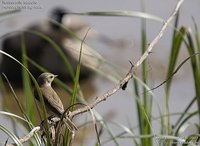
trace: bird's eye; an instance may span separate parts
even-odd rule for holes
[[[51,80],[53,77],[54,76],[50,76]]]

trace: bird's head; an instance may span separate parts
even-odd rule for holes
[[[51,73],[49,73],[45,72],[47,73],[43,73],[38,77],[37,81],[39,85],[40,86],[44,85],[51,86],[51,84],[55,77],[56,77],[58,76]]]

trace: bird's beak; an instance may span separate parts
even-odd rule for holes
[[[54,78],[58,77],[58,75],[54,75]]]

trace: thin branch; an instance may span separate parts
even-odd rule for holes
[[[192,55],[185,59],[175,70],[169,77],[158,85],[154,87],[147,91],[145,92],[148,92],[154,90],[158,88],[170,80],[179,70],[188,60],[195,56],[200,54],[200,53],[196,53]]]
[[[79,114],[89,111],[91,109],[92,109],[99,103],[106,100],[107,98],[111,96],[124,86],[133,76],[133,67],[132,65],[129,71],[125,77],[126,78],[124,78],[117,84],[111,89],[109,90],[101,96],[97,96],[95,102],[90,104],[90,105],[80,108],[71,112],[70,115],[72,117],[73,117]]]
[[[33,135],[39,131],[40,129],[41,131],[41,127],[40,126],[36,126],[38,127],[33,128],[30,133],[29,133],[25,136],[19,139],[20,142],[23,143],[27,142],[32,136],[33,138]],[[16,146],[16,144],[7,144],[4,146]]]
[[[180,8],[180,7],[184,0],[179,0],[173,12],[164,24],[159,33],[150,44],[145,52],[140,59],[135,65],[135,67],[141,66],[139,65],[142,64],[142,63],[148,56],[152,51],[153,48],[158,42],[162,37],[164,33],[165,32],[167,27],[169,24],[173,19],[176,15]]]
[[[126,76],[116,85],[111,89],[109,90],[104,94],[101,96],[95,98],[97,98],[95,102],[87,106],[91,107],[89,108],[91,109],[93,108],[99,103],[105,100],[109,97],[115,93],[120,89],[125,87],[129,80],[133,77],[132,72],[133,67],[138,67],[148,56],[152,51],[153,48],[158,42],[162,37],[166,29],[169,24],[173,19],[176,15],[180,7],[184,0],[179,0],[173,12],[164,24],[159,33],[155,38],[150,44],[145,52],[141,57],[138,62],[134,65],[131,64],[131,68]],[[89,109],[88,107],[82,107],[84,108],[80,108],[72,112],[71,113],[72,118],[74,116],[88,111]]]

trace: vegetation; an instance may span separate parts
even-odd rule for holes
[[[198,134],[191,135],[187,137],[180,137],[181,129],[185,129],[186,125],[190,122],[194,124],[199,132],[199,123],[195,123],[191,121],[191,118],[198,117],[200,121],[200,40],[198,26],[195,21],[195,17],[192,21],[194,25],[194,30],[192,31],[184,26],[184,24],[179,24],[179,17],[182,13],[178,13],[175,18],[174,25],[172,26],[173,30],[173,34],[171,44],[171,51],[169,56],[169,60],[167,68],[166,79],[154,88],[151,88],[151,79],[148,66],[148,61],[146,58],[141,65],[136,67],[141,69],[141,78],[137,73],[133,72],[133,79],[129,81],[128,86],[133,85],[131,89],[132,90],[136,105],[133,104],[133,108],[137,108],[137,112],[138,124],[132,123],[128,126],[115,122],[114,124],[123,129],[123,133],[113,133],[108,121],[104,120],[98,112],[92,109],[90,111],[93,119],[91,123],[95,122],[96,133],[97,137],[95,145],[109,145],[111,141],[114,145],[118,146],[121,144],[117,141],[122,138],[132,140],[132,145],[141,146],[139,145],[146,146],[157,145],[162,146],[169,145],[167,146],[188,145],[197,145],[199,138]],[[22,74],[23,78],[23,86],[24,96],[28,97],[23,103],[16,94],[14,89],[4,74],[0,81],[0,86],[3,97],[8,96],[8,92],[12,92],[17,106],[20,110],[22,116],[13,114],[7,109],[0,111],[0,114],[9,116],[11,120],[16,122],[29,132],[35,127],[37,122],[35,118],[39,111],[32,110],[36,108],[34,98],[32,91],[32,81],[37,89],[38,87],[36,80],[28,69],[29,68],[28,63],[33,65],[43,72],[47,70],[32,60],[27,54],[26,45],[24,42],[24,37],[22,34],[21,38],[22,60],[17,60],[12,56],[1,50],[0,53],[19,63],[23,70]],[[58,87],[63,89],[71,95],[71,105],[69,109],[73,111],[77,103],[81,103],[78,105],[88,105],[84,98],[79,83],[79,76],[81,69],[82,48],[85,46],[84,42],[87,35],[86,33],[85,38],[79,38],[72,32],[62,25],[55,22],[51,22],[56,24],[64,30],[72,37],[77,39],[81,42],[80,49],[80,54],[76,70],[73,70],[67,58],[57,44],[49,37],[39,32],[32,31],[28,32],[31,33],[46,40],[57,52],[64,63],[66,69],[70,68],[70,73],[74,80],[74,86],[70,87],[60,80],[55,81]],[[193,82],[195,89],[195,97],[187,97],[191,99],[191,101],[181,113],[172,113],[169,106],[170,93],[173,83],[174,75],[184,66],[186,62],[190,62],[190,68],[193,74]],[[147,32],[146,23],[149,19],[160,22],[164,22],[161,18],[142,12],[112,11],[114,12],[97,12],[77,13],[77,15],[107,16],[133,17],[137,17],[141,18],[141,54],[144,54],[147,49]],[[43,105],[40,122],[44,119],[45,134],[46,136],[46,141],[42,141],[41,135],[36,132],[32,138],[28,141],[30,145],[38,146],[43,144],[50,145],[51,143],[51,135],[49,131],[49,126],[45,106],[43,101],[42,105]],[[71,145],[72,133],[66,128],[63,134],[57,135],[56,138],[57,145]],[[16,133],[12,131],[7,127],[0,125],[0,130],[7,134],[9,138],[17,145],[23,145]],[[153,91],[162,86],[164,89],[164,99],[163,103],[158,103]],[[108,79],[119,82],[119,76],[114,79],[107,72],[102,72],[101,68],[90,67],[95,71]],[[182,48],[187,48],[188,56],[181,63],[177,63]],[[111,65],[101,56],[94,54],[94,57],[99,60],[100,63],[107,65],[114,70],[115,68]],[[155,118],[152,109],[155,105],[160,116]],[[109,139],[105,141],[101,140],[102,133],[106,133],[109,135]],[[160,127],[160,133],[157,133],[153,124],[155,121],[160,124],[156,128]],[[83,129],[79,136],[83,138],[80,145],[84,145],[84,139],[85,133]],[[197,104],[198,110],[190,112],[191,107],[195,104]],[[172,124],[171,119],[175,114],[179,117]],[[9,85],[9,89],[5,87],[4,77]],[[2,13],[0,16],[8,15],[11,13]],[[126,89],[123,84],[122,90],[123,88],[129,91],[130,88]],[[96,124],[101,124],[100,129]],[[147,55],[152,55],[149,51]],[[113,100],[111,96],[109,100]],[[86,122],[83,127],[87,125]]]

